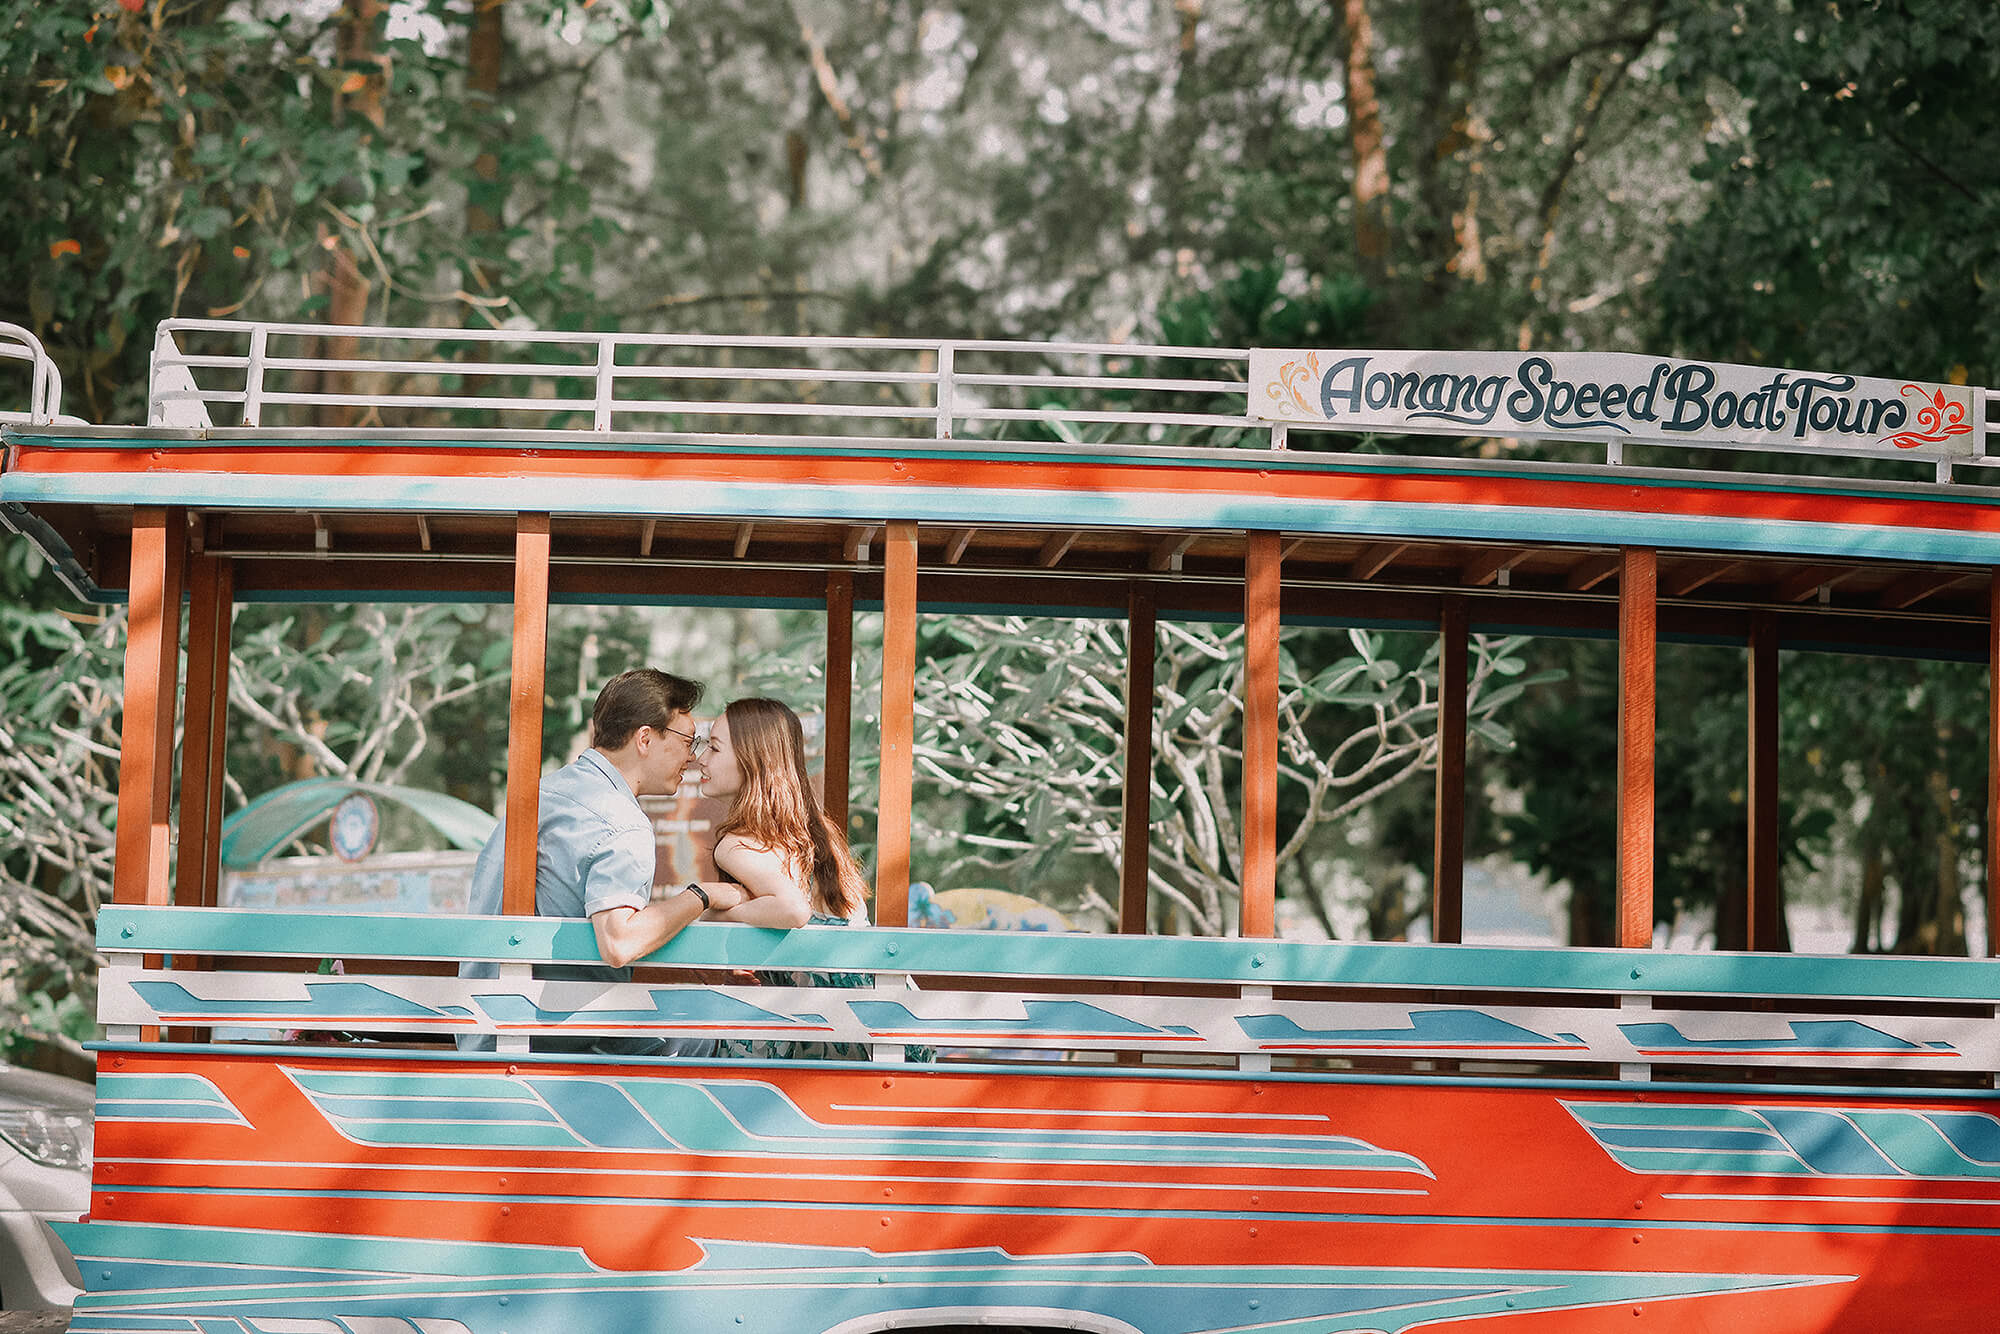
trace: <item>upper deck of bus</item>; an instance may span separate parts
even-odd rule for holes
[[[193,548],[231,557],[238,599],[314,594],[508,596],[517,515],[550,513],[552,597],[582,600],[818,602],[827,571],[851,572],[865,602],[882,565],[882,524],[915,522],[925,605],[994,605],[1121,613],[1134,580],[1151,585],[1163,614],[1216,615],[1239,609],[1246,532],[1279,534],[1285,618],[1434,626],[1444,597],[1464,595],[1476,624],[1608,633],[1622,548],[1659,550],[1660,631],[1669,635],[1741,640],[1750,615],[1770,612],[1787,644],[1984,657],[1989,571],[2000,559],[1985,390],[1863,381],[1846,395],[1790,388],[1838,378],[1759,370],[1743,401],[1769,400],[1784,430],[1674,429],[1664,400],[1645,422],[1602,409],[1681,375],[1744,372],[1658,358],[1258,351],[1111,345],[357,329],[173,320],[157,336],[146,426],[83,426],[44,410],[8,424],[0,512],[30,531],[84,597],[121,595],[133,511],[176,506],[195,516]],[[1464,387],[1467,411],[1403,412],[1391,426],[1343,408],[1369,406],[1366,359],[1417,369],[1376,372],[1375,397],[1421,394],[1420,376]],[[1867,432],[1807,434],[1814,407],[1838,401]],[[1475,421],[1480,384],[1502,381],[1532,416],[1500,404]],[[1910,443],[1919,409],[1958,414],[1929,442]],[[1554,441],[1570,463],[1524,458],[1521,440]]]

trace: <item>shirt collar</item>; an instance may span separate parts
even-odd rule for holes
[[[639,804],[635,795],[623,776],[603,753],[594,747],[587,747],[582,756],[580,762],[589,764],[600,776],[614,787],[636,806]]]

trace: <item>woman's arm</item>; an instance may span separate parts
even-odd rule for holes
[[[806,925],[812,913],[809,896],[794,872],[777,853],[728,835],[717,846],[714,854],[717,867],[735,878],[744,890],[745,898],[738,906],[709,913],[709,919],[776,928],[793,928]]]

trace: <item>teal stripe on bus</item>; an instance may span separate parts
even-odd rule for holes
[[[1699,953],[1388,943],[1306,942],[1256,939],[946,931],[905,928],[782,931],[705,922],[686,930],[646,961],[667,966],[1025,977],[1050,975],[1267,985],[1312,984],[1449,989],[1948,1000],[1987,1003],[2000,1002],[2000,961],[1877,956]],[[98,947],[106,951],[322,958],[469,959],[517,962],[599,962],[592,927],[583,919],[309,913],[107,904],[99,912]]]
[[[725,518],[878,522],[905,519],[949,526],[1000,521],[1065,527],[1250,529],[1310,533],[1599,545],[1640,545],[1734,552],[2000,565],[2000,532],[1555,508],[1314,500],[1235,493],[1152,492],[1140,485],[1118,492],[860,485],[787,487],[758,483],[701,483],[683,479],[602,481],[570,478],[561,481],[564,514],[671,515],[696,513]],[[550,481],[538,478],[495,479],[359,478],[186,475],[90,476],[9,473],[0,477],[0,502],[110,505],[191,505],[336,511],[510,512],[547,508]]]

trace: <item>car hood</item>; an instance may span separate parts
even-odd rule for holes
[[[48,1073],[0,1064],[0,1107],[38,1107],[50,1111],[89,1114],[94,1110],[94,1087],[88,1083]]]

